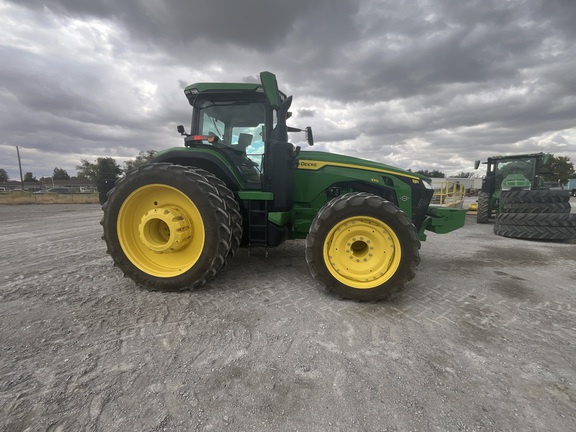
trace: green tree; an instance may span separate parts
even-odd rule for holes
[[[106,200],[106,193],[114,187],[115,182],[123,172],[122,168],[116,163],[115,159],[109,157],[105,158],[98,158],[94,164],[84,159],[81,160],[81,164],[76,167],[78,179],[88,179],[96,182],[97,189],[99,193],[100,204],[103,204]]]
[[[105,158],[101,157],[94,162],[90,162],[85,159],[81,159],[81,165],[76,166],[77,176],[80,179],[86,179],[98,182],[102,180],[116,180],[123,172],[122,168],[117,163],[114,158],[108,157]]]
[[[546,164],[542,165],[541,174],[545,181],[550,182],[555,182],[559,181],[563,184],[567,182],[568,179],[573,178],[576,174],[574,167],[574,165],[567,156],[560,156],[556,157],[552,154],[551,154]]]
[[[10,179],[9,178],[8,174],[6,170],[2,168],[0,168],[0,182],[6,182]]]
[[[473,178],[474,176],[474,172],[461,172],[453,176],[453,178]]]
[[[435,178],[445,178],[445,173],[442,172],[437,170],[430,171],[426,170],[419,170],[415,173],[421,174],[428,177]]]
[[[38,180],[33,174],[32,172],[26,172],[24,176],[24,182],[37,182]]]
[[[87,180],[94,180],[95,182],[97,170],[97,164],[89,161],[85,159],[81,159],[81,165],[76,165],[76,175],[78,179]]]
[[[144,151],[140,151],[136,158],[132,160],[128,160],[124,162],[125,167],[125,171],[128,171],[143,165],[149,163],[151,159],[157,152],[156,150],[148,150]]]
[[[53,179],[56,180],[68,180],[71,178],[65,169],[63,169],[55,167],[53,173]]]

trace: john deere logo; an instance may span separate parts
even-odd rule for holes
[[[300,161],[299,166],[302,167],[317,167],[318,165],[316,162],[312,162]]]
[[[405,196],[401,196],[401,201],[407,201],[409,198],[408,197],[404,195]]]

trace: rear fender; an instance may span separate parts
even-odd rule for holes
[[[209,149],[181,148],[173,148],[157,153],[150,163],[169,163],[186,166],[196,167],[210,172],[225,182],[227,187],[234,191],[242,190],[246,189],[246,183],[242,178],[237,169],[220,153],[214,150]]]

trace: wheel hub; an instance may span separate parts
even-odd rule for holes
[[[389,227],[380,221],[370,217],[353,217],[345,220],[336,225],[327,236],[324,255],[329,271],[339,280],[355,288],[366,289],[380,284],[389,279],[395,272],[400,258],[400,252],[398,248],[398,242]]]
[[[191,222],[185,214],[177,209],[166,207],[158,207],[149,211],[142,217],[138,228],[139,232],[139,237],[142,244],[152,251],[159,253],[170,253],[175,252],[187,245],[193,235]]]

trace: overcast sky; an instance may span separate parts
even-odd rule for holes
[[[120,164],[144,150],[183,146],[175,125],[190,125],[190,109],[182,87],[198,81],[255,82],[260,71],[268,70],[276,73],[280,87],[294,98],[290,124],[298,127],[313,126],[316,149],[368,158],[411,170],[438,169],[448,174],[473,170],[473,161],[495,154],[546,151],[576,159],[576,0],[289,0],[0,0],[0,168],[6,169],[12,179],[19,179],[16,146],[20,147],[23,169],[39,177],[52,175],[54,167],[64,168],[73,176],[81,158],[93,161],[98,157],[114,157]]]

